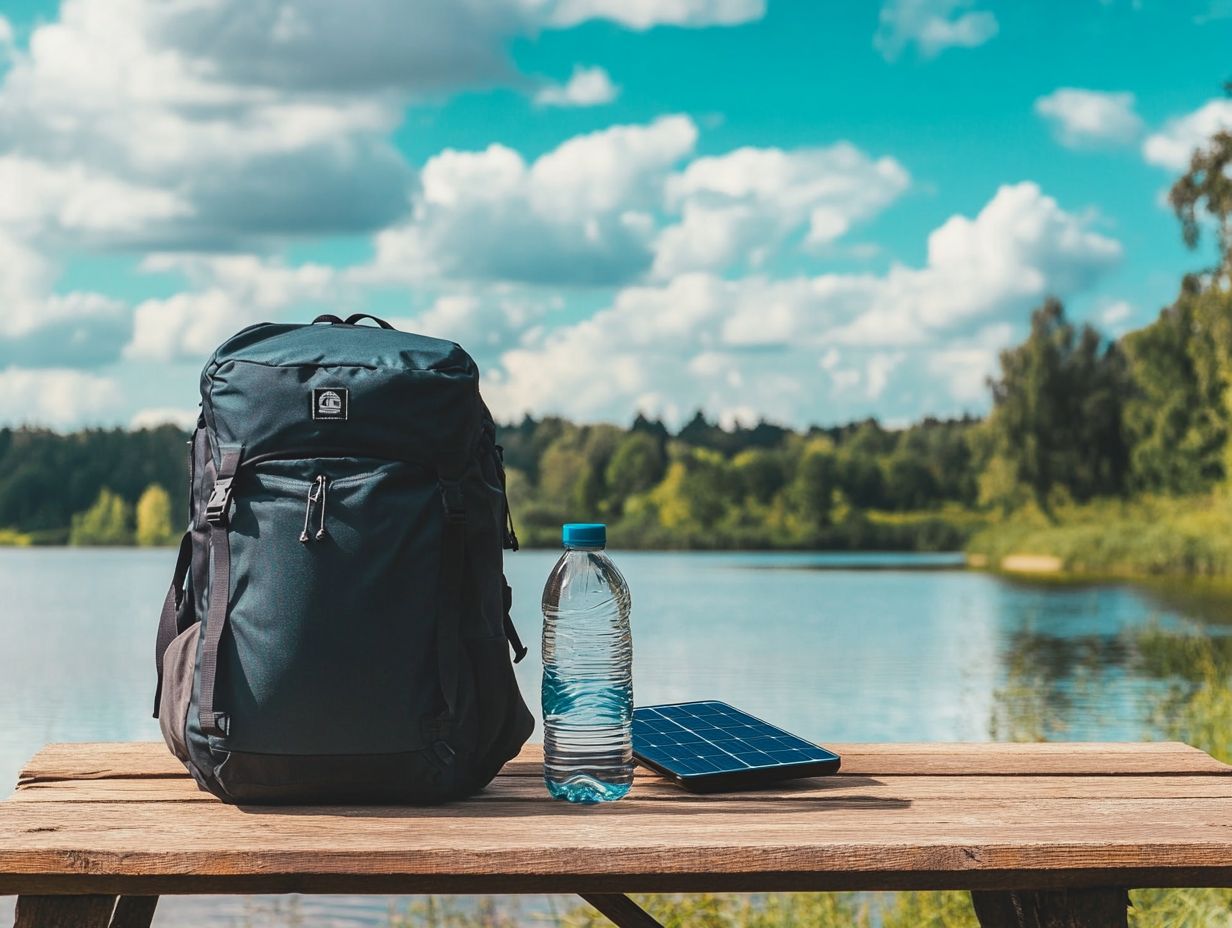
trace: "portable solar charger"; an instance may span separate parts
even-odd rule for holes
[[[786,780],[834,774],[842,764],[839,755],[720,701],[707,700],[635,708],[633,714],[633,752],[636,762],[667,777],[691,792],[705,793],[754,788]]]

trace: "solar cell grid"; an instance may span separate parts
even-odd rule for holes
[[[833,753],[718,701],[701,702],[637,708],[634,714],[633,730],[634,750],[641,758],[686,776],[746,772],[837,760]]]

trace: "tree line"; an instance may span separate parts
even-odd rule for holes
[[[524,542],[555,545],[561,521],[605,520],[617,546],[668,548],[955,548],[990,518],[1030,508],[1047,515],[1066,503],[1149,494],[1192,496],[1226,483],[1232,456],[1232,133],[1221,132],[1199,151],[1169,194],[1187,244],[1194,248],[1211,231],[1218,245],[1214,265],[1184,277],[1175,300],[1149,325],[1114,340],[1069,320],[1061,303],[1050,298],[1034,312],[1025,342],[1001,353],[999,373],[989,381],[993,409],[986,418],[928,419],[894,430],[870,419],[839,426],[792,429],[766,421],[725,429],[699,412],[679,430],[639,414],[629,427],[530,417],[501,428],[511,504]],[[186,433],[166,425],[149,431],[87,430],[67,435],[31,428],[0,428],[0,540],[90,544],[163,543],[186,521]]]

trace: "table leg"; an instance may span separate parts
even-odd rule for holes
[[[982,928],[1114,928],[1127,926],[1129,900],[1127,890],[1115,888],[1096,889],[999,891],[973,891],[971,895],[976,915]]]
[[[661,924],[625,895],[621,894],[588,894],[578,894],[619,928],[662,928]]]
[[[108,928],[117,897],[109,895],[70,895],[58,896],[20,895],[17,900],[16,909],[15,928]]]
[[[117,902],[108,928],[150,928],[159,898],[158,896],[120,896]]]

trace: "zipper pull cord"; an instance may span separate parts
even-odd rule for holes
[[[313,482],[308,493],[305,512],[303,528],[299,537],[299,541],[306,544],[310,541],[310,537],[308,533],[308,528],[312,510],[313,503],[320,499],[323,492],[323,477],[318,476]]]
[[[320,503],[319,522],[318,529],[315,535],[315,539],[319,541],[326,537],[326,529],[325,525],[326,511],[327,485],[327,479],[323,474],[318,478],[320,483],[320,488],[319,499]]]

